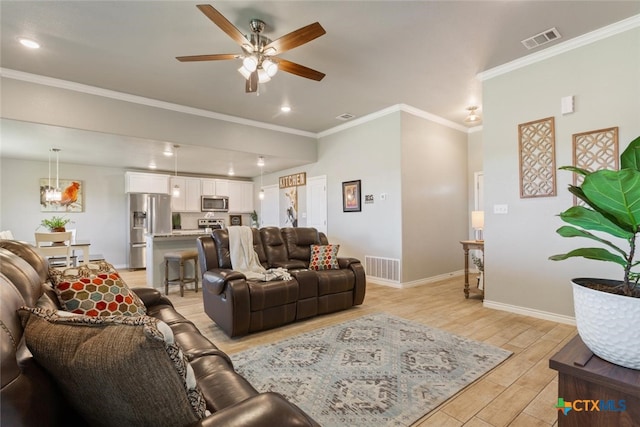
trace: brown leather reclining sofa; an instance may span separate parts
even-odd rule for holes
[[[252,229],[254,249],[263,268],[286,268],[293,277],[289,280],[259,281],[247,280],[243,274],[232,269],[229,248],[229,235],[227,230],[214,230],[211,235],[198,237],[199,264],[202,272],[203,300],[205,312],[230,338],[276,327],[302,319],[346,309],[362,303],[365,295],[366,281],[364,269],[359,260],[354,258],[338,257],[338,269],[318,270],[308,270],[312,245],[328,245],[326,235],[310,227],[265,227],[261,229]]]
[[[1,371],[1,414],[0,425],[9,427],[34,426],[85,426],[89,424],[73,407],[63,394],[59,385],[43,367],[37,363],[25,344],[24,331],[17,310],[20,306],[43,307],[58,310],[60,306],[48,280],[48,264],[29,244],[7,240],[0,240],[0,322],[2,338],[0,367]],[[169,325],[177,342],[193,368],[198,387],[204,397],[206,408],[212,414],[195,423],[191,422],[182,425],[206,426],[319,426],[308,415],[276,393],[258,393],[242,376],[235,372],[228,357],[201,334],[195,326],[176,311],[170,301],[153,288],[137,288],[133,290],[146,305],[147,315],[160,319]],[[162,378],[164,372],[157,372],[153,375]]]

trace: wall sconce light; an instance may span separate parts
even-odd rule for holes
[[[474,123],[480,121],[481,119],[479,115],[476,111],[479,107],[477,106],[471,106],[466,108],[469,112],[468,116],[464,119],[464,122],[469,123]]]
[[[472,211],[471,215],[471,219],[472,227],[475,231],[476,241],[483,241],[484,216],[484,211]]]

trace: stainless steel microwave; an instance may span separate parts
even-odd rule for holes
[[[227,196],[203,195],[201,198],[201,212],[228,212],[229,208],[229,199]]]

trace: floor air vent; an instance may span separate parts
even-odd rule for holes
[[[540,33],[536,35],[521,41],[524,46],[528,49],[533,49],[562,37],[555,27]]]
[[[387,258],[371,256],[365,256],[365,268],[367,276],[393,282],[400,283],[400,260],[396,259]]]

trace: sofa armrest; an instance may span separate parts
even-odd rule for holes
[[[279,393],[267,392],[256,395],[237,404],[218,411],[196,423],[190,425],[194,427],[211,427],[215,426],[236,427],[250,427],[254,426],[275,427],[300,427],[305,426],[320,427],[320,425],[299,408],[286,400]]]
[[[357,258],[345,257],[339,257],[337,258],[338,264],[341,269],[350,268],[351,265],[356,263],[360,264],[360,260],[356,259]]]
[[[366,291],[366,276],[364,268],[358,259],[345,257],[345,258],[338,257],[338,263],[341,269],[349,269],[353,272],[355,280],[354,285],[354,296],[353,305],[359,305],[363,303]]]
[[[137,287],[131,289],[140,299],[144,303],[145,307],[151,307],[160,304],[167,304],[173,306],[169,299],[163,296],[161,292],[154,288],[146,287]]]
[[[216,269],[207,271],[203,274],[202,283],[202,288],[216,295],[221,295],[224,291],[225,286],[230,280],[247,279],[242,273],[228,269]]]

